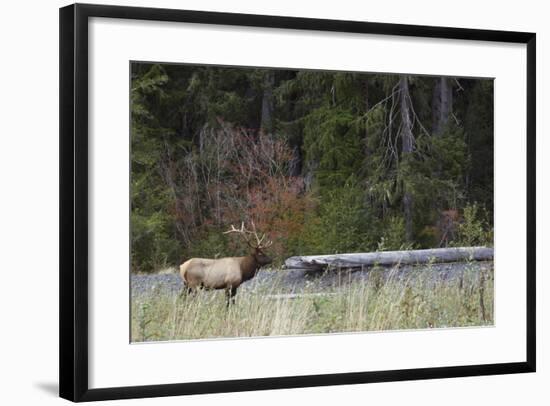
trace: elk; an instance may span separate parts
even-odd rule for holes
[[[237,292],[237,288],[244,282],[254,277],[259,269],[263,266],[272,263],[272,259],[265,254],[264,250],[272,245],[272,241],[265,240],[265,233],[260,238],[256,231],[254,223],[252,222],[253,231],[246,230],[243,222],[240,229],[237,229],[233,226],[223,234],[236,234],[242,236],[252,251],[250,255],[241,257],[228,257],[216,259],[192,258],[180,265],[180,275],[185,285],[183,293],[194,293],[200,288],[208,289],[225,290],[226,294],[227,306],[235,302],[234,298]],[[251,241],[254,237],[255,242]]]

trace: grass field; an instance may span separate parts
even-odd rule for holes
[[[494,273],[493,268],[480,270],[469,266],[452,276],[442,276],[428,266],[403,274],[397,269],[390,270],[376,269],[369,272],[368,277],[359,280],[342,278],[329,286],[314,281],[301,288],[298,295],[289,295],[289,286],[275,273],[269,284],[263,284],[253,289],[240,289],[236,298],[236,304],[227,309],[225,303],[225,294],[221,291],[201,291],[195,296],[180,296],[159,291],[153,291],[133,297],[131,307],[131,338],[133,342],[235,337],[270,336],[404,329],[421,329],[493,325],[493,289]]]

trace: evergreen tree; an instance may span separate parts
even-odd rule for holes
[[[132,270],[151,271],[192,256],[234,255],[239,249],[221,233],[228,223],[253,220],[276,237],[275,251],[280,255],[429,247],[475,240],[491,235],[493,192],[493,80],[304,70],[283,70],[172,64],[133,63],[131,71],[131,204]],[[442,216],[450,214],[455,233],[443,228]]]

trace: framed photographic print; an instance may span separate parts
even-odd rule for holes
[[[60,9],[60,395],[68,400],[85,401],[528,372],[535,372],[535,36],[528,33],[179,10],[77,4]]]

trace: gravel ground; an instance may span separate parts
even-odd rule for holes
[[[333,270],[324,272],[299,270],[267,269],[258,272],[256,277],[244,283],[239,289],[251,291],[270,284],[274,278],[282,278],[283,285],[288,287],[288,293],[299,293],[306,285],[314,283],[321,289],[343,282],[361,280],[369,277],[370,270],[343,270],[337,271]],[[156,294],[161,293],[176,294],[180,292],[183,286],[179,273],[162,273],[164,274],[140,275],[131,275],[131,296],[137,296],[147,294]],[[468,269],[473,270],[489,269],[493,267],[493,262],[474,262],[469,264],[461,263],[435,264],[431,266],[433,278],[448,278],[452,275],[457,275]],[[398,268],[400,277],[406,277],[411,271],[423,269],[418,266],[402,266]],[[397,268],[385,268],[385,275],[389,275]]]

